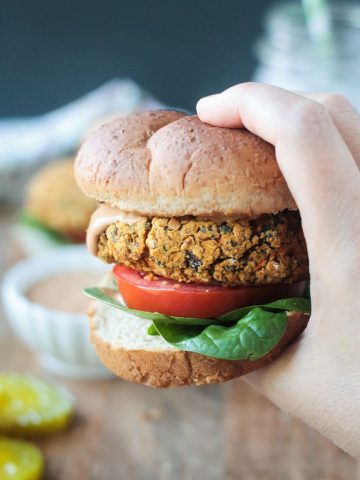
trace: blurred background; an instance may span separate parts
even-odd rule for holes
[[[1,90],[0,117],[41,114],[67,103],[99,86],[110,79],[118,77],[131,78],[165,104],[193,111],[198,98],[237,83],[250,80],[253,76],[257,65],[255,43],[264,32],[271,27],[269,18],[265,19],[265,13],[274,2],[270,0],[258,0],[245,3],[234,0],[214,1],[201,0],[153,1],[107,0],[102,2],[79,0],[73,2],[36,0],[24,3],[18,0],[2,0],[0,19],[0,86]],[[342,27],[347,22],[349,27],[341,32],[341,40],[351,47],[346,53],[355,59],[359,48],[359,12],[345,10],[347,2],[339,1],[336,5],[342,9]],[[298,65],[304,51],[294,49],[300,35],[293,18],[286,16],[275,26],[282,45],[276,44],[276,49],[288,50]],[[314,64],[311,73],[323,76],[318,64]],[[353,74],[360,68],[353,62],[352,66]],[[293,34],[285,37],[285,26]],[[342,87],[338,72],[338,88]],[[318,79],[312,77],[312,82],[317,83]]]
[[[67,103],[90,91],[112,78],[119,77],[131,78],[167,105],[194,110],[196,100],[200,97],[238,82],[249,80],[254,72],[256,61],[253,51],[254,42],[262,29],[261,24],[264,11],[270,4],[270,0],[260,0],[245,3],[234,0],[226,0],[221,2],[182,0],[173,1],[159,0],[107,0],[102,2],[81,0],[71,1],[49,1],[41,0],[27,2],[3,0],[1,4],[0,79],[1,97],[0,116],[17,116],[41,114]]]
[[[275,3],[270,0],[239,1],[177,0],[32,1],[1,0],[0,13],[0,274],[2,279],[2,305],[0,313],[0,480],[5,468],[16,472],[18,457],[1,457],[4,407],[4,391],[29,413],[35,394],[27,391],[38,387],[26,380],[20,391],[12,386],[25,379],[2,378],[1,372],[31,373],[65,386],[73,393],[73,404],[63,409],[61,419],[53,417],[55,436],[46,436],[37,443],[45,459],[45,479],[162,479],[173,478],[306,480],[355,479],[358,472],[356,462],[309,428],[274,407],[239,379],[224,385],[177,390],[157,391],[115,380],[99,363],[89,342],[85,312],[64,312],[59,292],[60,303],[54,311],[29,301],[29,288],[53,276],[82,271],[101,276],[104,269],[87,254],[84,244],[86,226],[96,205],[79,192],[72,174],[73,158],[88,130],[109,118],[151,108],[172,107],[194,112],[197,99],[244,81],[255,80],[304,91],[338,91],[348,96],[360,109],[360,2],[309,0]],[[38,461],[36,476],[3,478],[40,478],[42,467]],[[46,416],[49,404],[37,413]],[[16,422],[16,415],[10,407],[8,414]]]
[[[41,165],[57,157],[74,153],[88,130],[111,115],[123,114],[142,109],[167,106],[194,112],[196,103],[199,98],[240,82],[255,80],[303,91],[337,91],[345,94],[360,108],[360,7],[357,1],[298,0],[276,3],[266,0],[245,3],[232,0],[218,2],[181,0],[173,1],[104,1],[48,2],[39,0],[30,2],[3,0],[0,5],[0,92],[0,199],[19,202],[26,178]]]

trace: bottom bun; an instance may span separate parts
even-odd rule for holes
[[[147,329],[152,322],[107,306],[99,302],[94,302],[89,313],[91,329],[91,340],[102,363],[119,377],[132,382],[139,383],[158,388],[175,387],[216,383],[221,383],[255,370],[270,362],[282,352],[288,344],[304,330],[310,316],[300,313],[289,313],[287,330],[282,338],[275,348],[265,356],[255,361],[243,360],[232,361],[214,358],[195,353],[182,351],[165,342],[161,337],[147,335]]]

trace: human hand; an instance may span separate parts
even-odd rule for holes
[[[196,107],[201,120],[212,125],[235,128],[245,127],[275,146],[278,163],[299,208],[308,251],[311,283],[312,314],[305,333],[270,365],[245,377],[282,409],[291,413],[322,433],[352,455],[360,457],[360,170],[360,117],[349,101],[338,95],[297,93],[267,85],[248,83],[235,86],[219,94],[201,99]]]

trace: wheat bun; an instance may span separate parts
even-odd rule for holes
[[[266,213],[275,213],[287,209],[293,210],[297,208],[277,164],[273,146],[246,130],[214,127],[201,122],[197,116],[189,116],[177,111],[161,110],[134,114],[128,117],[114,119],[93,131],[87,138],[81,148],[76,159],[75,172],[78,183],[87,195],[125,211],[160,217],[192,215],[196,216],[253,217]]]
[[[195,353],[182,351],[166,343],[161,337],[148,335],[147,331],[151,322],[94,301],[88,314],[91,328],[91,340],[100,359],[104,365],[118,376],[128,381],[158,388],[175,387],[216,383],[221,383],[250,372],[261,367],[270,362],[280,354],[290,342],[304,330],[310,316],[300,313],[288,313],[288,327],[283,337],[273,350],[261,359],[254,361],[245,360],[233,361],[212,358]]]

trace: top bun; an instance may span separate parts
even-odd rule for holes
[[[125,211],[151,216],[179,216],[190,215],[208,217],[253,217],[267,213],[275,213],[287,209],[293,210],[297,208],[278,166],[273,146],[246,130],[214,127],[200,121],[197,116],[189,116],[176,111],[158,111],[137,113],[128,117],[114,119],[92,132],[81,147],[75,163],[75,172],[78,183],[86,194]]]

